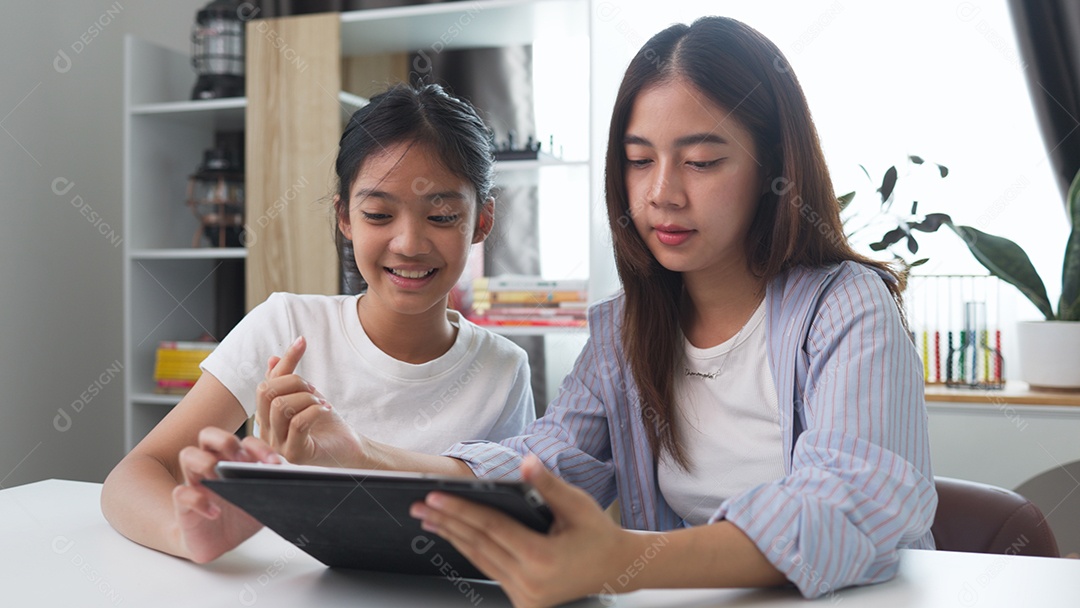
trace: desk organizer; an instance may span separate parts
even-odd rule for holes
[[[1005,364],[1002,351],[1001,310],[1001,280],[989,275],[929,275],[910,277],[905,295],[906,312],[912,339],[921,358],[926,383],[956,387],[997,390],[1005,385]]]

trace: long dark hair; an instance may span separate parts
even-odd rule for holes
[[[885,263],[873,261],[852,251],[844,235],[837,200],[803,91],[782,53],[771,41],[749,26],[727,17],[702,17],[690,25],[672,25],[649,40],[631,61],[618,92],[610,126],[606,165],[606,199],[617,268],[626,298],[620,334],[640,399],[641,412],[655,456],[666,450],[684,469],[689,465],[678,442],[674,423],[674,374],[683,355],[679,322],[684,295],[682,274],[665,269],[653,256],[631,221],[625,176],[626,162],[624,139],[633,104],[642,89],[679,78],[689,81],[751,132],[770,187],[759,203],[745,243],[750,271],[767,281],[794,266],[819,267],[851,259],[883,270],[898,281],[885,281],[900,304],[900,276]]]
[[[494,184],[494,153],[490,131],[469,102],[449,95],[437,84],[412,85],[398,84],[372,97],[369,103],[352,115],[341,137],[335,167],[338,182],[335,214],[337,220],[349,220],[350,191],[366,159],[398,143],[429,144],[449,171],[468,181],[476,191],[478,211],[490,197]],[[345,290],[353,292],[363,291],[366,287],[356,265],[353,244],[339,235],[339,259],[346,277],[351,277]]]

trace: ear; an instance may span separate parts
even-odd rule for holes
[[[477,223],[472,242],[474,244],[484,241],[493,228],[494,222],[494,198],[488,198],[482,206],[478,215]]]
[[[351,225],[349,215],[347,210],[342,214],[338,209],[338,203],[340,200],[340,195],[335,195],[333,199],[333,205],[338,222],[337,221],[338,228],[345,240],[351,240]]]

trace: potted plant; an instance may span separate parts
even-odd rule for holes
[[[1064,254],[1061,295],[1055,312],[1046,291],[1045,285],[1026,253],[1018,244],[1006,238],[988,234],[970,226],[957,225],[948,214],[932,213],[917,221],[907,221],[885,235],[874,247],[882,249],[912,236],[913,231],[934,232],[942,225],[947,226],[963,240],[976,259],[994,276],[1016,287],[1045,317],[1044,321],[1018,323],[1018,346],[1025,380],[1034,387],[1080,390],[1080,171],[1068,190],[1067,203],[1072,229]]]

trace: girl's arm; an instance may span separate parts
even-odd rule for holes
[[[195,385],[181,401],[138,445],[119,462],[106,479],[102,490],[101,503],[103,514],[115,529],[136,542],[167,553],[200,561],[207,561],[205,552],[189,545],[181,527],[182,518],[191,514],[188,509],[179,509],[174,502],[174,492],[185,480],[180,464],[180,451],[189,446],[198,446],[199,431],[210,425],[232,433],[246,420],[246,413],[233,394],[211,374],[203,373]],[[234,546],[259,528],[250,518],[241,517],[242,512],[223,502],[217,506],[226,516],[217,526],[226,526],[240,533],[232,535],[232,539],[242,536]]]

